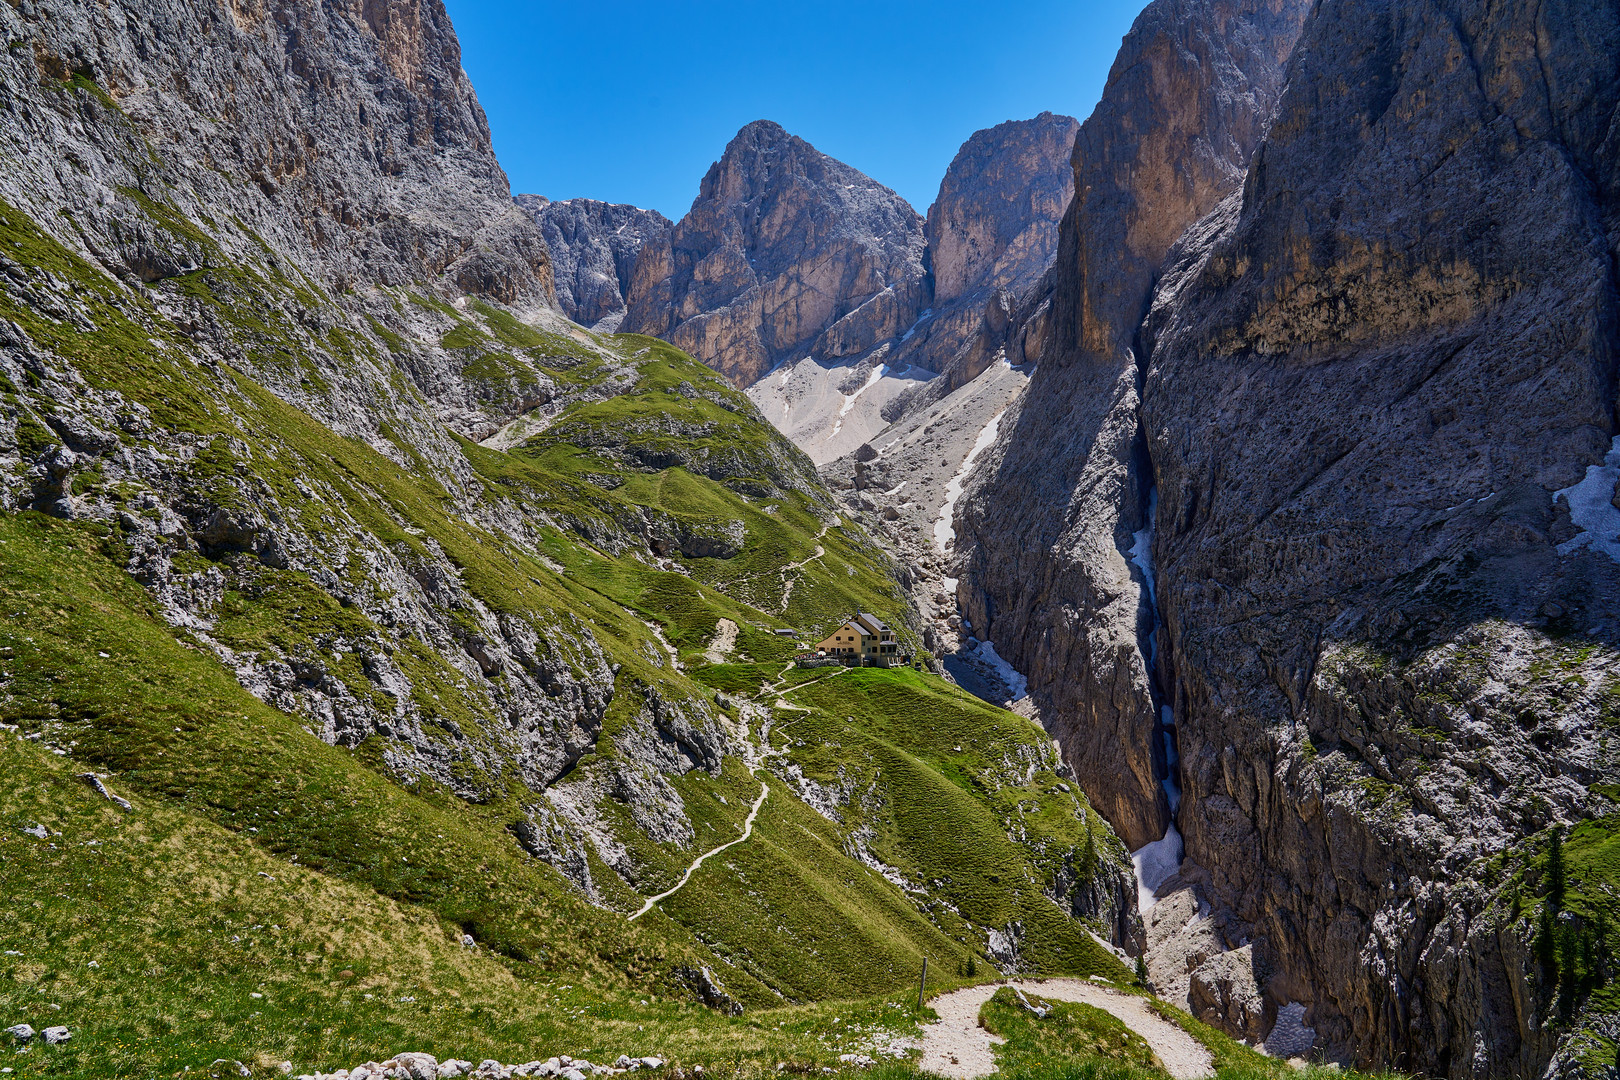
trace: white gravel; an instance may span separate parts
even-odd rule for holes
[[[1114,991],[1085,980],[1055,979],[1042,981],[1016,981],[1004,984],[1049,999],[1084,1003],[1108,1011],[1145,1040],[1174,1080],[1199,1080],[1213,1075],[1213,1061],[1207,1049],[1180,1027],[1156,1015],[1143,998]],[[920,1069],[937,1075],[960,1080],[989,1076],[998,1070],[991,1044],[1005,1041],[977,1026],[980,1007],[1000,988],[998,984],[969,987],[940,996],[929,1003],[942,1019],[924,1029]]]

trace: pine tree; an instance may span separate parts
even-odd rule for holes
[[[1563,910],[1566,896],[1566,874],[1563,847],[1562,827],[1555,825],[1551,833],[1547,868],[1548,902],[1556,915]]]
[[[1534,952],[1548,980],[1556,982],[1558,963],[1554,913],[1550,901],[1542,904],[1538,918],[1537,934],[1534,943]]]

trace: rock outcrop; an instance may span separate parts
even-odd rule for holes
[[[1602,718],[1620,641],[1620,581],[1613,509],[1617,287],[1613,253],[1620,247],[1620,14],[1613,5],[1323,2],[1302,35],[1275,121],[1241,192],[1185,238],[1162,281],[1151,323],[1143,419],[1159,494],[1154,549],[1164,630],[1164,675],[1179,719],[1186,842],[1270,969],[1273,1004],[1295,998],[1326,1045],[1354,1060],[1461,1078],[1540,1075],[1552,1053],[1551,1005],[1527,953],[1530,927],[1492,897],[1491,857],[1520,852],[1532,833],[1612,806],[1592,789],[1615,769]]]
[[[827,360],[854,357],[905,331],[927,305],[931,288],[924,257],[923,220],[893,191],[765,120],[743,127],[706,175],[691,210],[669,233],[647,242],[636,261],[622,330],[663,337],[746,387],[779,362],[808,355]]]
[[[1046,720],[1096,805],[1134,849],[1160,837],[1171,817],[1160,782],[1167,769],[1144,647],[1152,619],[1143,603],[1144,575],[1129,562],[1137,531],[1143,529],[1148,483],[1140,470],[1136,329],[1147,310],[1158,267],[1181,232],[1238,187],[1283,85],[1283,68],[1308,6],[1300,0],[1250,0],[1237,4],[1185,0],[1150,4],[1127,35],[1097,109],[1082,127],[1073,152],[1075,196],[1063,221],[1049,316],[1051,341],[1027,392],[1001,422],[998,441],[975,473],[976,488],[963,502],[956,528],[963,559],[961,602],[974,627],[1037,687]]]
[[[601,332],[614,332],[622,322],[635,261],[643,245],[671,229],[673,224],[658,211],[582,198],[556,201],[537,195],[517,195],[514,200],[539,226],[551,258],[558,305],[571,320]]]

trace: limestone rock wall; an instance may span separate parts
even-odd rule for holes
[[[1186,845],[1274,969],[1273,996],[1299,999],[1325,1043],[1355,1060],[1459,1077],[1539,1074],[1553,1048],[1522,925],[1492,903],[1483,864],[1551,824],[1609,810],[1591,787],[1616,767],[1602,734],[1602,704],[1620,641],[1620,571],[1607,540],[1571,519],[1573,488],[1603,463],[1614,435],[1620,25],[1615,5],[1323,2],[1301,38],[1275,121],[1241,193],[1190,235],[1165,275],[1148,334],[1151,352],[1142,412],[1159,493],[1155,553],[1181,747]]]
[[[553,201],[538,195],[519,195],[514,198],[540,228],[552,261],[558,305],[571,320],[600,331],[615,331],[624,318],[628,290],[638,253],[647,241],[672,229],[672,223],[657,211],[587,199]]]
[[[506,178],[495,159],[484,114],[461,67],[459,45],[439,0],[384,0],[316,6],[262,1],[166,0],[133,12],[70,0],[29,0],[0,12],[8,47],[0,57],[0,74],[12,105],[0,130],[9,164],[0,193],[21,207],[72,205],[83,242],[134,278],[149,280],[181,271],[159,255],[166,244],[129,221],[130,188],[151,198],[230,209],[242,227],[341,290],[362,282],[393,284],[444,279],[461,291],[526,305],[545,304],[550,288],[549,264],[537,230],[509,203]],[[29,106],[42,93],[71,93],[86,85],[96,90],[77,110]],[[115,132],[146,138],[153,151],[142,160],[127,157]],[[50,145],[65,151],[55,156],[37,153]]]
[[[632,276],[623,330],[662,337],[726,374],[738,386],[747,386],[780,361],[810,355],[829,359],[855,356],[904,331],[927,305],[932,283],[925,266],[922,221],[900,196],[766,120],[743,127],[705,177],[690,211],[671,232],[644,245]]]
[[[1166,768],[1143,643],[1152,619],[1143,603],[1144,577],[1128,557],[1144,521],[1149,482],[1143,473],[1137,414],[1140,398],[1136,329],[1148,308],[1157,268],[1181,232],[1239,186],[1283,84],[1283,67],[1308,6],[1299,0],[1246,0],[1234,4],[1181,0],[1151,3],[1128,33],[1096,111],[1082,126],[1073,153],[1075,196],[1062,223],[1049,308],[1040,314],[1049,341],[1029,390],[1001,421],[999,438],[973,476],[974,488],[959,506],[957,549],[965,554],[959,598],[974,627],[1038,687],[1046,718],[1096,805],[1133,848],[1159,838],[1171,819],[1160,783]]]

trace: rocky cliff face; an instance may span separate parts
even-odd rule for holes
[[[234,208],[236,220],[219,221],[219,231],[254,245],[253,233],[320,269],[335,286],[442,279],[465,291],[519,304],[543,304],[550,289],[548,263],[538,233],[508,201],[506,180],[494,157],[484,116],[461,67],[459,47],[442,6],[433,0],[311,6],[250,2],[222,6],[205,2],[166,2],[127,20],[95,5],[42,3],[9,5],[0,15],[9,45],[0,63],[13,108],[3,129],[10,166],[0,192],[20,207],[53,202],[78,206],[77,231],[99,256],[128,276],[147,282],[195,269],[204,262],[200,249],[170,258],[162,222],[138,222],[141,198]],[[151,141],[150,154],[130,155],[121,144],[131,138]]]
[[[999,439],[975,473],[976,489],[963,503],[956,533],[965,561],[960,598],[973,626],[1038,687],[1047,721],[1099,807],[1134,849],[1163,835],[1171,815],[1160,781],[1167,770],[1146,656],[1151,617],[1143,603],[1144,576],[1130,561],[1136,531],[1143,529],[1148,480],[1141,474],[1136,410],[1141,399],[1135,331],[1147,310],[1157,268],[1180,233],[1238,187],[1283,85],[1283,68],[1308,5],[1297,0],[1227,3],[1187,2],[1150,4],[1125,39],[1098,108],[1082,127],[1073,154],[1075,198],[1064,217],[1047,321],[1050,338],[1028,392],[1000,423]]]
[[[743,128],[705,176],[691,211],[669,233],[644,246],[633,273],[623,330],[662,337],[700,358],[745,388],[781,360],[809,355],[830,360],[857,356],[904,331],[927,305],[931,284],[925,265],[921,218],[897,194],[765,120]]]
[[[1023,366],[1037,357],[1049,307],[1045,291],[1035,288],[1055,256],[1059,221],[1072,194],[1070,157],[1078,121],[1044,112],[1032,120],[1007,122],[971,135],[951,164],[926,223],[927,260],[938,283],[930,307],[897,338],[879,342],[865,354],[834,359],[810,356],[784,366],[779,375],[749,388],[753,399],[773,422],[821,465],[848,456],[906,417],[919,416],[978,378],[994,363]],[[916,462],[895,463],[903,468],[947,466],[926,453]],[[947,464],[953,473],[959,458]]]
[[[517,195],[514,201],[532,217],[540,229],[551,258],[559,308],[571,319],[601,332],[614,332],[622,322],[635,261],[643,245],[671,229],[672,223],[657,211],[587,199],[553,201],[538,195]]]
[[[962,146],[947,171],[924,225],[935,282],[933,317],[920,329],[907,361],[948,376],[943,390],[954,390],[975,378],[1008,343],[1006,332],[1021,301],[1053,263],[1058,249],[1059,224],[1073,196],[1073,173],[1070,163],[1080,125],[1076,119],[1047,112],[1027,121],[1012,121],[974,133]],[[1037,358],[1016,346],[1006,358],[1015,365]]]
[[[1602,1006],[1582,1003],[1586,961],[1547,950],[1520,904],[1552,904],[1532,857],[1546,829],[1613,812],[1607,702],[1615,684],[1620,514],[1615,508],[1616,63],[1620,16],[1610,7],[1332,1],[1315,6],[1282,73],[1301,8],[1154,6],[1144,13],[1076,150],[1077,190],[1052,283],[1053,343],[956,525],[974,536],[962,586],[968,613],[1049,702],[1071,764],[1134,846],[1154,838],[1170,818],[1154,779],[1177,776],[1187,861],[1162,881],[1213,901],[1215,938],[1175,944],[1153,917],[1149,943],[1186,960],[1174,992],[1236,1033],[1262,1037],[1276,1023],[1340,1059],[1458,1077],[1535,1075],[1552,1059],[1567,1017],[1604,1030]],[[1214,92],[1193,114],[1151,93],[1174,82],[1172,51],[1150,44],[1159,31],[1232,43],[1177,100]],[[1565,1042],[1558,1069],[1576,1067],[1585,1036]],[[1569,915],[1570,935],[1593,933],[1588,915]],[[1154,709],[1175,724],[1153,737]]]
[[[1058,224],[1073,194],[1072,172],[1068,166],[1079,124],[1074,118],[1045,112],[1029,121],[1012,121],[974,133],[959,150],[946,173],[924,227],[935,277],[935,301],[943,304],[982,288],[1003,288],[1015,294],[1023,293],[1055,258]]]
[[[1155,302],[1143,415],[1159,495],[1154,547],[1165,642],[1161,671],[1180,722],[1186,844],[1273,970],[1274,994],[1303,1001],[1326,1043],[1354,1057],[1453,1077],[1529,1075],[1545,1067],[1553,1036],[1525,925],[1494,892],[1488,864],[1549,825],[1613,811],[1599,789],[1615,767],[1602,720],[1620,639],[1614,486],[1616,277],[1620,168],[1614,137],[1620,91],[1620,14],[1610,5],[1385,4],[1324,2],[1302,37],[1276,119],[1241,193],[1186,238]]]

